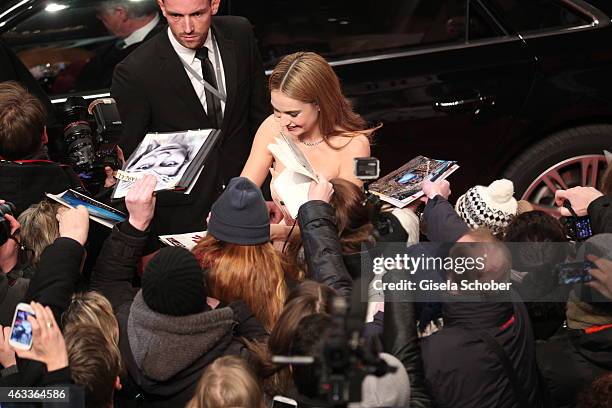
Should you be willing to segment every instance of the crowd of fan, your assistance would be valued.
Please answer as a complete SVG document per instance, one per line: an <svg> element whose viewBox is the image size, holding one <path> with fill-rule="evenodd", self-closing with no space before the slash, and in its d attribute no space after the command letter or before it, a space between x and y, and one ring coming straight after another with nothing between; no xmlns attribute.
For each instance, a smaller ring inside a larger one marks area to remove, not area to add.
<svg viewBox="0 0 612 408"><path fill-rule="evenodd" d="M331 406L320 393L321 360L307 366L273 363L272 356L316 356L334 325L329 311L334 297L350 297L355 278L374 275L362 269L362 250L374 253L387 242L404 242L410 255L428 250L418 243L420 232L431 242L486 244L498 249L497 257L468 279L513 282L518 294L509 302L391 302L391 297L372 305L366 336L379 346L381 358L398 371L381 377L367 376L362 385L363 400L352 407L607 407L612 405L612 185L612 170L608 169L599 190L582 186L556 192L557 205L568 199L577 215L589 216L594 234L589 259L595 263L592 282L568 287L564 301L546 302L544 298L558 287L548 254L524 258L520 265L511 265L501 242L570 242L563 224L556 218L514 200L512 182L500 179L488 186L475 186L460 197L455 208L449 202L450 186L447 181L425 182L426 203L420 218L411 210L382 211L385 229L379 230L363 190L341 179L313 183L298 216L299 233L292 236L281 254L270 242L269 215L261 190L246 178L234 178L211 209L207 234L191 251L176 247L162 248L142 269L140 263L155 213L155 177L145 176L132 187L125 200L129 218L114 227L95 260L85 263L90 222L86 208L67 209L43 200L15 182L14 196L1 198L18 202L17 212L3 216L8 238L0 247L0 323L3 327L0 351L0 387L69 386L72 406L105 407L119 406L200 407L266 407L277 394L297 400L299 407ZM14 310L19 302L31 303L37 315L31 318L34 345L28 351L13 349L8 343ZM42 143L20 144L0 139L3 157L15 160L38 156ZM431 278L451 280L452 271ZM384 278L390 282L400 277L390 272ZM543 301L522 303L518 296Z"/></svg>

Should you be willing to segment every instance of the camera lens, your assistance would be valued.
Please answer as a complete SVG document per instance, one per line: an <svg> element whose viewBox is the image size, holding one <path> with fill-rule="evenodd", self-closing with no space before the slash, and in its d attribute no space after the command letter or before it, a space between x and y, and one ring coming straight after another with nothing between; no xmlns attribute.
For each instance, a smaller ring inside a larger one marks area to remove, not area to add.
<svg viewBox="0 0 612 408"><path fill-rule="evenodd" d="M7 214L11 215L15 213L16 209L16 206L12 203L7 201L6 203L0 204L0 218L4 218L4 215Z"/></svg>
<svg viewBox="0 0 612 408"><path fill-rule="evenodd" d="M63 113L65 118L64 141L68 146L67 153L68 161L72 164L76 171L83 172L87 172L91 170L94 158L93 152L92 129L87 120L88 116L86 101L81 97L69 97L64 105Z"/></svg>

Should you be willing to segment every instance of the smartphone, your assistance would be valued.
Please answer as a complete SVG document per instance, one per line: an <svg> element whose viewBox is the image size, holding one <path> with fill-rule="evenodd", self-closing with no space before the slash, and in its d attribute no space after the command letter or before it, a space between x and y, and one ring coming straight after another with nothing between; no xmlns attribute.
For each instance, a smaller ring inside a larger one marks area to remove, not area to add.
<svg viewBox="0 0 612 408"><path fill-rule="evenodd" d="M592 280L592 276L589 270L595 268L595 265L589 261L585 261L583 262L578 262L564 263L557 265L555 269L558 274L558 280L560 284L570 284L588 282Z"/></svg>
<svg viewBox="0 0 612 408"><path fill-rule="evenodd" d="M14 347L24 350L29 350L32 346L33 335L32 334L32 325L28 320L28 316L35 316L34 311L29 304L23 303L19 303L16 307L11 329L9 344Z"/></svg>
<svg viewBox="0 0 612 408"><path fill-rule="evenodd" d="M298 405L296 401L290 398L285 397L278 395L273 398L271 408L296 408Z"/></svg>
<svg viewBox="0 0 612 408"><path fill-rule="evenodd" d="M593 235L590 220L588 216L583 217L578 217L574 218L575 232L576 237L578 241L583 241L587 239Z"/></svg>

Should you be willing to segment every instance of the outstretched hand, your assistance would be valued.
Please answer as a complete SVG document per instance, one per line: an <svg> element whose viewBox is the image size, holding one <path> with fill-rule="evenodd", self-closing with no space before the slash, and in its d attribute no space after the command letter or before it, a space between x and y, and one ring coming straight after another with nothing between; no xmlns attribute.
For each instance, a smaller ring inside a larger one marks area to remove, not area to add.
<svg viewBox="0 0 612 408"><path fill-rule="evenodd" d="M14 349L17 354L20 358L29 359L45 363L49 372L61 369L67 367L69 363L67 351L63 336L57 324L50 308L35 302L31 302L31 306L35 312L35 316L28 316L28 320L32 326L32 348L29 350Z"/></svg>
<svg viewBox="0 0 612 408"><path fill-rule="evenodd" d="M0 336L2 337L0 340L0 364L5 368L16 365L16 361L15 352L9 344L9 341L11 333L11 326L4 327L0 326Z"/></svg>
<svg viewBox="0 0 612 408"><path fill-rule="evenodd" d="M83 245L86 243L89 229L89 214L87 210L84 206L80 205L75 208L69 208L61 207L58 211L56 217L59 224L59 232L61 237L66 237L71 238Z"/></svg>
<svg viewBox="0 0 612 408"><path fill-rule="evenodd" d="M318 181L312 181L309 188L308 197L308 201L316 200L320 200L329 203L334 192L333 185L326 179L320 175L318 177Z"/></svg>
<svg viewBox="0 0 612 408"><path fill-rule="evenodd" d="M448 199L451 193L450 184L447 180L437 180L433 182L429 180L424 180L422 184L422 190L424 194L427 199L432 199L438 195L442 196L444 199Z"/></svg>
<svg viewBox="0 0 612 408"><path fill-rule="evenodd" d="M156 177L150 175L146 175L135 182L128 192L125 200L127 209L129 213L129 223L135 228L141 231L145 231L149 226L154 214L156 199L154 192L157 181Z"/></svg>
<svg viewBox="0 0 612 408"><path fill-rule="evenodd" d="M607 298L612 300L612 261L604 258L598 258L593 255L588 255L587 258L589 261L594 262L597 268L589 270L594 280L586 284L594 289L595 289Z"/></svg>
<svg viewBox="0 0 612 408"><path fill-rule="evenodd" d="M575 187L565 190L557 190L555 193L555 203L559 206L558 210L561 215L568 217L572 215L570 211L563 206L565 200L569 201L572 208L577 216L586 216L588 207L591 202L603 195L600 191L592 187Z"/></svg>

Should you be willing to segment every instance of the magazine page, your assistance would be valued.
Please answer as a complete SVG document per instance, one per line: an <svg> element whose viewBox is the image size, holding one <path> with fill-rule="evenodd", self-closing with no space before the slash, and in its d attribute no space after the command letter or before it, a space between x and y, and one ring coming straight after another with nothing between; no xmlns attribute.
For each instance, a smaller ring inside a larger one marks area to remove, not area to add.
<svg viewBox="0 0 612 408"><path fill-rule="evenodd" d="M312 179L299 173L286 169L284 169L281 173L274 177L272 181L272 185L274 190L278 195L280 199L284 204L291 217L295 220L301 205L308 201L308 194Z"/></svg>
<svg viewBox="0 0 612 408"><path fill-rule="evenodd" d="M58 195L47 193L46 196L67 207L72 208L82 205L86 207L89 213L89 218L107 227L112 228L115 224L127 220L127 215L120 211L112 207L106 205L80 193L73 190L67 190Z"/></svg>
<svg viewBox="0 0 612 408"><path fill-rule="evenodd" d="M430 159L424 156L418 156L396 170L383 177L369 186L369 191L380 196L381 199L401 208L422 196L423 194L421 187L424 180L431 180L444 179L459 167L455 161L451 161Z"/></svg>
<svg viewBox="0 0 612 408"><path fill-rule="evenodd" d="M123 169L118 172L117 177L118 181L112 198L122 198L126 196L129 189L135 181L147 174L151 174L158 179L155 191L175 189L203 146L213 129L167 133L148 133L143 140L128 159Z"/></svg>
<svg viewBox="0 0 612 408"><path fill-rule="evenodd" d="M268 148L275 158L277 160L281 162L286 168L315 180L316 180L316 174L311 164L307 158L290 137L285 136L281 131L281 137L275 138L276 142L268 145Z"/></svg>
<svg viewBox="0 0 612 408"><path fill-rule="evenodd" d="M168 246L172 246L181 247L191 250L202 238L206 236L206 231L200 231L198 232L187 233L181 234L163 235L159 236L160 241Z"/></svg>

